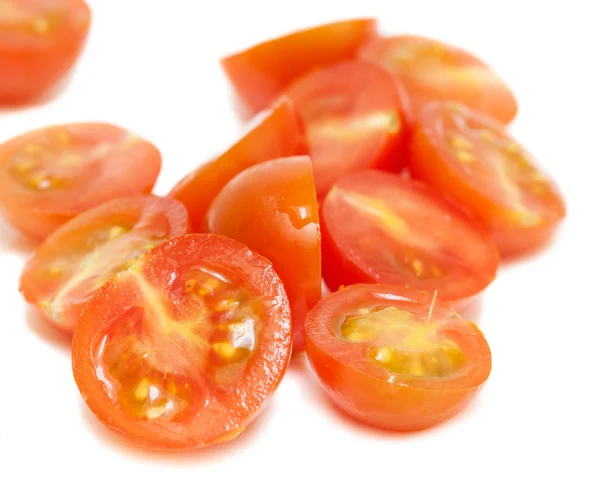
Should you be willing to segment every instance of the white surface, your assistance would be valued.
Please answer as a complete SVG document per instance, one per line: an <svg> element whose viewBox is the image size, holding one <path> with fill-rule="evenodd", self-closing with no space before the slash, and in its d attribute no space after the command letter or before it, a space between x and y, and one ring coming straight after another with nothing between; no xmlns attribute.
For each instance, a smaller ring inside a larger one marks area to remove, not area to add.
<svg viewBox="0 0 600 493"><path fill-rule="evenodd" d="M90 0L94 13L92 35L75 74L63 91L45 105L0 113L0 141L41 125L80 120L103 120L126 126L155 142L163 152L164 164L157 190L165 193L185 172L235 139L240 127L226 80L217 62L219 56L286 31L339 18L371 14L380 18L383 30L388 33L417 32L464 46L492 63L517 93L521 110L512 130L562 186L570 212L556 242L541 255L503 267L494 283L485 294L477 320L487 336L493 353L493 372L486 388L463 415L430 431L405 435L384 434L351 423L334 412L301 359L295 361L267 410L248 431L232 443L188 454L153 454L127 446L97 423L81 400L72 379L69 351L29 312L17 291L18 275L32 245L0 221L0 493L56 491L269 491L305 490L322 491L541 491L551 487L578 492L600 491L598 475L600 322L597 314L599 265L600 74L597 70L600 35L592 1L548 2L371 1L365 2L200 1Z"/></svg>

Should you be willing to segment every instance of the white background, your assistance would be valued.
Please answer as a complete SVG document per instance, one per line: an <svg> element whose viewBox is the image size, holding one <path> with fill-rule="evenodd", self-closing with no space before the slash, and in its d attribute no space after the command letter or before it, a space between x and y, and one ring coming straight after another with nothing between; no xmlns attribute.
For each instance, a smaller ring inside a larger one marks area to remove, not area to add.
<svg viewBox="0 0 600 493"><path fill-rule="evenodd" d="M600 322L598 312L600 179L600 77L598 69L600 38L593 1L546 2L430 1L300 1L89 0L95 14L90 39L73 77L53 99L34 107L0 111L0 141L42 125L81 120L102 120L127 127L153 141L163 151L164 163L156 191L165 193L183 174L233 141L241 129L229 87L217 61L221 55L290 30L345 17L368 15L379 16L384 33L414 32L440 38L467 48L493 64L515 90L521 109L512 129L561 185L568 204L568 216L556 241L540 255L503 266L496 281L485 293L476 318L489 340L493 355L493 372L486 387L467 411L452 421L425 432L401 435L375 431L348 421L331 408L302 359L297 357L267 410L249 430L233 442L188 454L148 453L125 444L100 426L81 401L71 375L69 350L27 308L17 291L18 275L33 245L0 221L0 493L56 491L275 491L300 490L327 491L541 491L551 487L580 492L600 492L599 462Z"/></svg>

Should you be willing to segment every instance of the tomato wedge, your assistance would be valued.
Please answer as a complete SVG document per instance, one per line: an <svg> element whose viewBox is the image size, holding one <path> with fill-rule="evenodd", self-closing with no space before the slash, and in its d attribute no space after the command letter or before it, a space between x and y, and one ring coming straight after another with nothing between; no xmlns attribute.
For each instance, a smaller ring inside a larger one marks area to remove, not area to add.
<svg viewBox="0 0 600 493"><path fill-rule="evenodd" d="M308 157L290 157L259 164L244 171L227 184L213 202L208 214L209 232L225 235L243 243L253 250L269 259L282 280L290 302L294 333L294 351L304 350L304 321L307 313L321 297L321 250L318 208L312 172L312 163Z"/></svg>
<svg viewBox="0 0 600 493"><path fill-rule="evenodd" d="M382 38L374 40L364 46L359 54L362 59L378 64L393 73L407 90L416 116L424 104L432 100L453 100L461 102L504 123L510 122L517 115L517 104L510 90L497 74L480 60L462 49L431 39L415 36L399 36L388 38Z"/></svg>
<svg viewBox="0 0 600 493"><path fill-rule="evenodd" d="M436 192L423 183L408 180L390 173L374 170L367 170L349 175L335 184L323 203L321 222L323 237L323 277L330 289L335 290L342 286L361 282L394 284L405 288L408 293L417 290L431 293L437 291L441 301L452 303L468 299L483 290L495 277L499 262L497 249L483 228Z"/></svg>
<svg viewBox="0 0 600 493"><path fill-rule="evenodd" d="M273 107L256 117L245 135L221 156L197 169L185 177L170 191L169 196L180 201L187 207L194 232L207 232L206 214L213 200L224 186L240 172L256 164L281 157L307 154L307 150L302 122L293 105L287 98L281 98Z"/></svg>
<svg viewBox="0 0 600 493"><path fill-rule="evenodd" d="M306 322L306 349L309 360L324 389L339 408L355 419L376 427L401 431L419 430L433 426L459 413L484 385L491 371L491 352L486 340L476 325L463 319L451 309L439 304L423 303L423 299L407 299L405 289L389 285L363 284L351 286L326 297L309 313Z"/></svg>
<svg viewBox="0 0 600 493"><path fill-rule="evenodd" d="M58 83L71 69L78 57L88 33L91 17L89 8L83 0L0 0L0 103L19 103L35 99L41 96Z"/></svg>
<svg viewBox="0 0 600 493"><path fill-rule="evenodd" d="M24 134L0 145L0 210L14 226L30 236L42 239L68 220L80 213L114 198L151 192L161 167L161 157L159 151L150 143L123 129L111 125L98 123L79 123L45 128Z"/></svg>
<svg viewBox="0 0 600 493"><path fill-rule="evenodd" d="M126 271L120 273L96 292L87 305L76 328L73 340L73 373L82 396L94 414L114 432L144 447L158 449L190 449L232 439L245 429L280 382L290 359L292 340L289 304L283 287L270 262L236 241L221 236L192 234L168 241L148 253Z"/></svg>
<svg viewBox="0 0 600 493"><path fill-rule="evenodd" d="M324 66L353 58L361 44L375 35L377 22L373 19L355 19L328 24L297 32L262 43L247 50L224 58L222 64L231 82L239 94L251 109L258 111L270 105L292 81L315 67Z"/></svg>
<svg viewBox="0 0 600 493"><path fill-rule="evenodd" d="M411 166L413 175L429 183L434 187L465 205L487 225L503 256L513 256L540 246L550 237L566 213L565 205L557 186L547 174L541 171L533 157L505 131L501 125L456 103L440 102L426 106L419 119L414 139Z"/></svg>
<svg viewBox="0 0 600 493"><path fill-rule="evenodd" d="M141 255L164 241L187 233L188 222L185 207L173 199L148 196L137 196L116 199L82 213L62 226L48 237L38 248L25 267L20 280L20 290L27 301L37 307L45 320L66 334L72 334L80 314L86 302L96 290L117 273L131 265Z"/></svg>
<svg viewBox="0 0 600 493"><path fill-rule="evenodd" d="M408 127L402 90L385 71L373 65L358 61L351 61L314 71L296 81L286 92L296 105L304 120L310 153L314 163L315 182L318 195L323 196L337 180L352 170L367 168L380 168L397 171L408 164L405 154L408 143Z"/></svg>

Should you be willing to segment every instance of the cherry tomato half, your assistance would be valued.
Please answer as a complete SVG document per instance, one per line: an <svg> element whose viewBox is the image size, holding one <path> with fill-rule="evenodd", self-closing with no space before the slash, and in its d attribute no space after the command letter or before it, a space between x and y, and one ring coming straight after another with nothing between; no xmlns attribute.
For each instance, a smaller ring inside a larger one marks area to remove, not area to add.
<svg viewBox="0 0 600 493"><path fill-rule="evenodd" d="M0 0L0 103L12 103L32 100L42 95L59 82L73 66L78 57L88 33L90 22L90 9L83 0Z"/></svg>
<svg viewBox="0 0 600 493"><path fill-rule="evenodd" d="M208 214L209 231L236 239L270 260L283 282L290 302L294 332L294 350L304 350L304 321L307 313L321 297L321 250L318 208L312 172L312 163L308 157L290 157L267 162L245 170L227 184L213 202Z"/></svg>
<svg viewBox="0 0 600 493"><path fill-rule="evenodd" d="M565 204L557 187L549 176L539 169L535 160L524 148L508 135L501 125L456 103L440 103L427 104L419 119L413 143L411 169L413 175L429 183L441 192L453 197L471 210L487 225L502 255L509 256L521 253L544 243L552 234L566 213Z"/></svg>
<svg viewBox="0 0 600 493"><path fill-rule="evenodd" d="M497 249L485 230L434 190L422 183L408 180L390 173L374 170L352 173L336 183L323 202L321 222L323 237L323 277L330 289L335 290L341 286L362 282L394 284L403 287L409 292L416 290L432 293L438 290L439 300L454 303L474 296L486 287L495 277L499 262Z"/></svg>
<svg viewBox="0 0 600 493"><path fill-rule="evenodd" d="M376 22L372 19L355 19L328 24L297 32L262 43L247 50L222 59L223 67L236 90L251 109L258 111L270 105L292 81L315 67L328 65L353 58L361 44L372 37L376 31Z"/></svg>
<svg viewBox="0 0 600 493"><path fill-rule="evenodd" d="M306 345L307 355L325 391L342 410L354 418L367 424L385 429L408 431L430 427L459 413L484 385L491 371L491 352L486 340L476 325L463 319L451 309L439 304L432 305L406 298L404 289L388 285L366 284L351 286L326 297L309 313L306 322Z"/></svg>
<svg viewBox="0 0 600 493"><path fill-rule="evenodd" d="M416 36L400 36L388 38L382 38L374 40L364 46L359 54L361 58L380 65L394 74L407 90L416 116L423 105L432 100L452 100L459 101L504 123L510 122L517 115L517 104L511 92L499 76L489 67L472 55L456 47L434 40Z"/></svg>
<svg viewBox="0 0 600 493"><path fill-rule="evenodd" d="M30 236L42 239L68 220L80 213L114 198L151 192L162 165L160 153L152 144L123 129L108 124L92 123L80 123L45 128L24 134L0 145L0 210L14 226Z"/></svg>
<svg viewBox="0 0 600 493"><path fill-rule="evenodd" d="M402 90L385 71L373 65L358 61L351 61L314 71L299 79L288 88L286 93L295 103L303 118L311 157L314 163L315 182L318 196L323 196L337 180L350 171L363 168L380 168L397 171L409 163L404 155L408 142L408 127Z"/></svg>
<svg viewBox="0 0 600 493"><path fill-rule="evenodd" d="M173 199L148 196L137 196L116 199L84 212L60 227L45 240L26 264L20 280L20 289L26 300L37 307L42 315L51 325L68 334L72 334L82 309L93 293L118 272L127 268L141 255L164 241L187 233L188 223L185 207Z"/></svg>
<svg viewBox="0 0 600 493"><path fill-rule="evenodd" d="M281 98L271 109L256 117L247 133L226 152L214 160L200 167L185 177L170 191L169 196L180 201L187 207L194 232L207 232L206 214L213 200L224 186L240 172L256 164L281 157L307 154L307 150L302 122L293 105L287 98Z"/></svg>
<svg viewBox="0 0 600 493"><path fill-rule="evenodd" d="M287 367L291 355L292 337L289 304L283 287L270 262L236 241L221 236L191 234L163 243L99 289L87 304L76 328L73 340L73 373L82 396L94 414L107 426L118 434L142 446L159 449L188 449L232 439L244 430L279 383Z"/></svg>

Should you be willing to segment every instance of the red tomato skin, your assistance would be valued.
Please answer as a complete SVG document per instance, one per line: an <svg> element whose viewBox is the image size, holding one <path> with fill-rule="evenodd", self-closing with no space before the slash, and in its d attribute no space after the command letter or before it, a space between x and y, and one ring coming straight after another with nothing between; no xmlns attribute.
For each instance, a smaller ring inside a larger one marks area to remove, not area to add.
<svg viewBox="0 0 600 493"><path fill-rule="evenodd" d="M69 21L59 35L39 42L35 41L20 44L6 42L0 37L0 75L0 103L21 104L32 101L42 96L57 85L73 67L78 58L86 40L91 20L91 13L87 4L82 0L66 0L66 11L70 17Z"/></svg>
<svg viewBox="0 0 600 493"><path fill-rule="evenodd" d="M361 45L376 34L376 25L375 19L356 19L328 24L297 32L262 43L242 52L231 55L221 60L222 65L233 86L251 110L258 111L270 105L292 81L315 67L328 65L353 58Z"/></svg>
<svg viewBox="0 0 600 493"><path fill-rule="evenodd" d="M207 231L206 214L213 200L224 186L240 172L254 165L277 158L298 155L304 155L308 153L302 122L292 102L287 98L280 98L269 110L257 116L247 133L222 155L198 168L177 183L168 195L182 202L188 209L193 232L202 233Z"/></svg>

